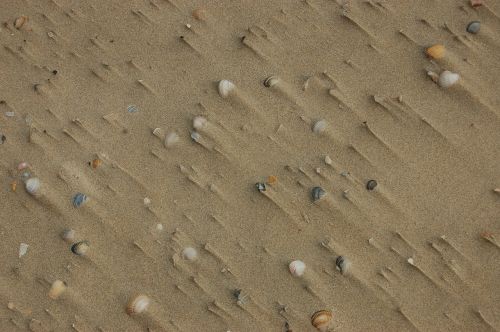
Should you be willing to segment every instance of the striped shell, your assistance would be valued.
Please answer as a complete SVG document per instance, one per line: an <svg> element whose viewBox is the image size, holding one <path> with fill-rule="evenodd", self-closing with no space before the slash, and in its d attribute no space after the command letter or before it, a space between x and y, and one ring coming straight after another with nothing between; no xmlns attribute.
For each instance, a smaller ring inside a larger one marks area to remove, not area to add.
<svg viewBox="0 0 500 332"><path fill-rule="evenodd" d="M131 298L128 303L126 309L127 314L131 315L138 314L145 312L149 306L151 302L150 298L148 296L144 295L138 295L136 296Z"/></svg>
<svg viewBox="0 0 500 332"><path fill-rule="evenodd" d="M331 323L332 317L332 312L328 310L321 310L314 313L311 318L311 324L318 330L323 332L327 330Z"/></svg>

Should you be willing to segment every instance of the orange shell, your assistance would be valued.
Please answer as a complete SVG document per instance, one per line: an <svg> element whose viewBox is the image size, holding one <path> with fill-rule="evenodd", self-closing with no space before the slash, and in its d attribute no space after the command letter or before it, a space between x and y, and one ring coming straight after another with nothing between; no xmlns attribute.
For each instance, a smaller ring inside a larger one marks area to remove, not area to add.
<svg viewBox="0 0 500 332"><path fill-rule="evenodd" d="M271 185L272 185L276 184L278 180L276 176L272 175L270 175L267 179L267 183Z"/></svg>
<svg viewBox="0 0 500 332"><path fill-rule="evenodd" d="M204 10L200 8L193 10L192 15L194 18L200 21L204 21L206 19L206 15Z"/></svg>
<svg viewBox="0 0 500 332"><path fill-rule="evenodd" d="M311 323L314 327L320 331L326 331L330 324L332 319L332 312L328 310L321 310L314 313L311 318Z"/></svg>
<svg viewBox="0 0 500 332"><path fill-rule="evenodd" d="M446 51L444 45L440 44L436 44L426 49L425 53L430 57L434 59L440 59L444 57Z"/></svg>
<svg viewBox="0 0 500 332"><path fill-rule="evenodd" d="M94 159L92 162L92 168L96 169L97 168L102 164L102 160L98 159Z"/></svg>

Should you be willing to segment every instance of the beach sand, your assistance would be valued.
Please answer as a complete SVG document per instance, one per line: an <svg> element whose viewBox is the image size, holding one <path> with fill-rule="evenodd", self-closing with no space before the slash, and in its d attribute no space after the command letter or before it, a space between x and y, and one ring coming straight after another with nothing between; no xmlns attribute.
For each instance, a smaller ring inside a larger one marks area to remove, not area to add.
<svg viewBox="0 0 500 332"><path fill-rule="evenodd" d="M61 0L1 0L0 5L0 133L6 137L0 149L0 331L272 331L313 331L311 315L318 310L332 310L330 331L500 331L500 192L500 122L500 2L491 0L474 9L467 0L375 1L305 0L301 1ZM426 73L445 70L460 74L460 81L448 89L440 87ZM152 302L144 314L127 315L126 304L136 294L146 294ZM423 51L434 43L446 46L445 58L432 61ZM300 259L307 265L303 277L292 276L287 264ZM56 300L47 295L55 280L65 281L67 288ZM34 196L26 192L24 183L29 176L38 178L41 186ZM218 94L218 81L229 80L236 86L225 99ZM340 254L351 262L349 273L341 274L334 263ZM80 257L69 249L78 241L88 241L89 251ZM186 246L196 248L197 260L186 260L181 253ZM465 32L468 23L480 20L482 29L476 34ZM319 185L327 194L315 203L310 190ZM77 208L71 200L79 192L89 199ZM74 229L75 237L68 242L60 238L64 229ZM265 192L258 192L255 183L268 181ZM365 189L368 179L379 183L373 191ZM20 243L28 244L27 252L19 258ZM274 74L271 88L262 82ZM29 168L17 170L20 162L29 163Z"/></svg>

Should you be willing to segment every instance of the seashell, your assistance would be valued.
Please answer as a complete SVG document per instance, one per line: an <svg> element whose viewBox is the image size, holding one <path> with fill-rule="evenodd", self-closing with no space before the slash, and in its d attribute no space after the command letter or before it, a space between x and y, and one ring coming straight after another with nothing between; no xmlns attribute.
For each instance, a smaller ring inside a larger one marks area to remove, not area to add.
<svg viewBox="0 0 500 332"><path fill-rule="evenodd" d="M315 123L312 128L312 131L317 134L324 132L328 124L325 120L320 120L316 122Z"/></svg>
<svg viewBox="0 0 500 332"><path fill-rule="evenodd" d="M29 164L26 162L23 162L19 163L19 164L17 168L19 171L23 170L29 167Z"/></svg>
<svg viewBox="0 0 500 332"><path fill-rule="evenodd" d="M179 140L179 137L177 133L176 132L172 132L167 135L166 134L165 141L165 146L167 147L171 147L176 144Z"/></svg>
<svg viewBox="0 0 500 332"><path fill-rule="evenodd" d="M77 193L73 198L72 202L74 207L78 208L85 204L88 200L88 196L82 193Z"/></svg>
<svg viewBox="0 0 500 332"><path fill-rule="evenodd" d="M266 187L265 183L256 183L256 187L259 192L263 192L266 191Z"/></svg>
<svg viewBox="0 0 500 332"><path fill-rule="evenodd" d="M267 184L273 185L277 183L278 180L276 176L272 175L270 175L267 179Z"/></svg>
<svg viewBox="0 0 500 332"><path fill-rule="evenodd" d="M36 195L39 193L41 185L39 179L35 177L31 178L30 178L26 181L25 186L28 193L32 195Z"/></svg>
<svg viewBox="0 0 500 332"><path fill-rule="evenodd" d="M159 138L163 137L164 133L163 135L163 130L160 128L156 128L152 131L153 135L154 135Z"/></svg>
<svg viewBox="0 0 500 332"><path fill-rule="evenodd" d="M483 1L481 0L470 0L470 3L471 7L475 8L478 7L482 6L483 5Z"/></svg>
<svg viewBox="0 0 500 332"><path fill-rule="evenodd" d="M21 243L20 245L19 252L19 258L20 258L26 254L28 249L29 245L25 243Z"/></svg>
<svg viewBox="0 0 500 332"><path fill-rule="evenodd" d="M64 281L58 280L57 280L53 282L49 291L48 295L51 299L55 300L61 296L66 290L67 289L67 285Z"/></svg>
<svg viewBox="0 0 500 332"><path fill-rule="evenodd" d="M299 260L293 260L289 265L289 269L292 275L297 276L295 277L300 277L304 274L306 266L304 262Z"/></svg>
<svg viewBox="0 0 500 332"><path fill-rule="evenodd" d="M351 267L351 263L350 260L343 256L338 256L335 263L337 268L342 274L346 274L349 273Z"/></svg>
<svg viewBox="0 0 500 332"><path fill-rule="evenodd" d="M460 77L459 74L455 73L445 70L440 74L438 82L438 85L444 88L446 88L450 87L456 83L457 83Z"/></svg>
<svg viewBox="0 0 500 332"><path fill-rule="evenodd" d="M332 317L332 312L328 310L321 310L314 313L311 318L311 324L318 330L322 332L326 332L329 327L331 323Z"/></svg>
<svg viewBox="0 0 500 332"><path fill-rule="evenodd" d="M271 88L272 87L277 84L280 80L277 76L271 76L267 78L266 78L263 83L265 87Z"/></svg>
<svg viewBox="0 0 500 332"><path fill-rule="evenodd" d="M187 248L183 249L182 254L183 258L188 259L186 260L192 261L196 260L198 255L196 249L192 247L185 247Z"/></svg>
<svg viewBox="0 0 500 332"><path fill-rule="evenodd" d="M235 90L236 86L231 81L227 80L221 80L218 85L218 90L219 94L222 98L226 98Z"/></svg>
<svg viewBox="0 0 500 332"><path fill-rule="evenodd" d="M469 23L466 29L466 31L473 34L477 34L479 32L481 24L479 21L473 21Z"/></svg>
<svg viewBox="0 0 500 332"><path fill-rule="evenodd" d="M432 71L428 71L427 74L432 80L433 82L438 83L439 79L439 75L436 73Z"/></svg>
<svg viewBox="0 0 500 332"><path fill-rule="evenodd" d="M11 184L11 189L14 193L16 191L17 187L17 183L16 181L12 181Z"/></svg>
<svg viewBox="0 0 500 332"><path fill-rule="evenodd" d="M79 256L85 256L90 248L89 243L88 241L81 241L76 243L71 246L71 251L75 254Z"/></svg>
<svg viewBox="0 0 500 332"><path fill-rule="evenodd" d="M446 52L444 45L440 44L436 44L426 49L425 53L430 57L434 59L440 59L444 57Z"/></svg>
<svg viewBox="0 0 500 332"><path fill-rule="evenodd" d="M324 164L331 165L332 165L332 160L329 156L325 156L324 162L326 163Z"/></svg>
<svg viewBox="0 0 500 332"><path fill-rule="evenodd" d="M500 193L500 188L496 188L492 190L495 191L493 192Z"/></svg>
<svg viewBox="0 0 500 332"><path fill-rule="evenodd" d="M410 257L410 258L407 259L407 261L410 265L414 266L415 265L414 260L414 259Z"/></svg>
<svg viewBox="0 0 500 332"><path fill-rule="evenodd" d="M136 296L131 298L128 303L126 309L127 314L131 315L140 314L146 311L149 306L151 303L151 301L149 297L145 295L138 295Z"/></svg>
<svg viewBox="0 0 500 332"><path fill-rule="evenodd" d="M204 10L200 8L193 10L192 14L193 18L198 19L196 20L202 21L206 20L206 14Z"/></svg>
<svg viewBox="0 0 500 332"><path fill-rule="evenodd" d="M198 143L201 139L201 135L198 132L194 131L193 131L190 136L193 141Z"/></svg>
<svg viewBox="0 0 500 332"><path fill-rule="evenodd" d="M376 180L369 180L366 185L366 189L370 191L375 189L378 184Z"/></svg>
<svg viewBox="0 0 500 332"><path fill-rule="evenodd" d="M208 122L208 121L205 117L201 116L196 116L193 120L193 128L199 130L206 127Z"/></svg>
<svg viewBox="0 0 500 332"><path fill-rule="evenodd" d="M312 188L312 193L311 191L313 201L318 201L325 197L326 193L326 191L320 187L319 186Z"/></svg>
<svg viewBox="0 0 500 332"><path fill-rule="evenodd" d="M28 20L28 17L26 16L21 16L17 18L16 19L14 22L14 26L16 29L20 29Z"/></svg>
<svg viewBox="0 0 500 332"><path fill-rule="evenodd" d="M67 242L74 242L75 239L76 231L72 229L65 229L61 234L62 239L66 241Z"/></svg>
<svg viewBox="0 0 500 332"><path fill-rule="evenodd" d="M92 168L96 169L97 168L102 164L102 160L101 160L97 158L93 160L91 164Z"/></svg>

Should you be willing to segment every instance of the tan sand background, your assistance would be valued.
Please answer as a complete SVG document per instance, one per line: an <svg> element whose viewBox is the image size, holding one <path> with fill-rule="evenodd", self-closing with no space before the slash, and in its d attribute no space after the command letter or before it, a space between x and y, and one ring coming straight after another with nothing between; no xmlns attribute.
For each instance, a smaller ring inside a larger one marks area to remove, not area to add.
<svg viewBox="0 0 500 332"><path fill-rule="evenodd" d="M293 331L311 331L310 314L321 309L333 310L332 331L496 331L500 330L499 195L492 190L500 186L500 2L492 0L475 9L465 0L373 1L307 0L303 1L231 0L212 1L170 0L1 0L0 9L0 131L7 139L0 147L0 331L16 331L160 331L285 331L285 321ZM42 183L42 194L34 198L26 192L16 165L25 160ZM148 294L153 302L149 315L128 316L124 309L129 298L136 293ZM77 240L89 240L90 250L86 257L75 256L60 235L65 228L75 229ZM461 74L461 81L449 89L441 89L425 73L445 69ZM190 139L193 118L199 114L209 119L198 143ZM425 56L424 48L438 42L448 50L444 60L432 61ZM57 278L68 283L68 291L55 301L48 297L49 286ZM217 93L217 81L231 79L238 91L225 100ZM352 274L343 276L334 266L338 254L352 261ZM287 265L296 258L308 266L302 279L291 275ZM312 203L310 189L319 185L329 193L320 203ZM191 263L179 255L188 245L198 249L199 259ZM254 186L273 174L279 181L260 194ZM79 191L90 197L87 205L75 209L70 200ZM464 30L472 19L482 22L480 34L470 35ZM162 138L173 131L179 135L178 143L167 149ZM310 129L319 118L329 123L320 136ZM269 75L278 75L280 83L269 89L262 84ZM19 29L14 28L14 20L24 14L30 19ZM364 189L368 179L379 181L374 192ZM20 243L30 245L25 256L18 258ZM238 304L233 290L241 288L244 301ZM96 157L104 162L96 170L88 165ZM136 105L138 112L128 113L129 105ZM151 133L156 127L163 131L157 137Z"/></svg>

